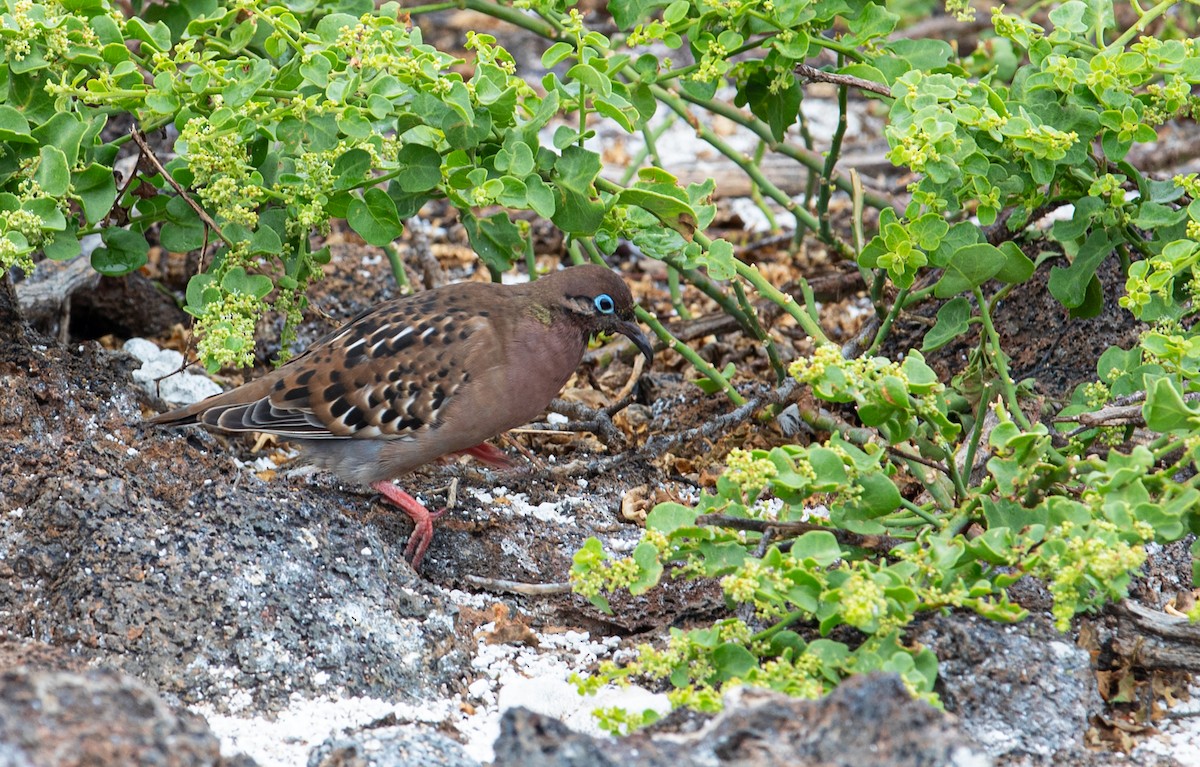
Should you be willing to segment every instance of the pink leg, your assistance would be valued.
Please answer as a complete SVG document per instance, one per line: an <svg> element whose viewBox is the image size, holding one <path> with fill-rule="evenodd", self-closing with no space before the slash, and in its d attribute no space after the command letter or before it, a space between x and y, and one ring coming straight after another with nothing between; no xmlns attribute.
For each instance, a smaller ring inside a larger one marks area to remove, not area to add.
<svg viewBox="0 0 1200 767"><path fill-rule="evenodd" d="M456 453L468 455L494 468L512 468L516 463L499 449L488 443L483 443Z"/></svg>
<svg viewBox="0 0 1200 767"><path fill-rule="evenodd" d="M411 564L414 570L419 570L424 555L432 541L434 532L433 522L446 513L447 509L431 512L414 498L389 481L378 481L370 486L402 510L414 521L415 528L405 548L404 556Z"/></svg>

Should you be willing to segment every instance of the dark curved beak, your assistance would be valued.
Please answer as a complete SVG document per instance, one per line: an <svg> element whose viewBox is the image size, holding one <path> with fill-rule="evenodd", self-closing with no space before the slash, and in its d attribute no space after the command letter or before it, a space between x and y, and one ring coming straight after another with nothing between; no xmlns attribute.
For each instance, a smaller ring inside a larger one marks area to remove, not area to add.
<svg viewBox="0 0 1200 767"><path fill-rule="evenodd" d="M617 323L617 330L628 338L641 352L646 357L647 363L652 363L653 359L653 347L638 325L633 320L622 320Z"/></svg>

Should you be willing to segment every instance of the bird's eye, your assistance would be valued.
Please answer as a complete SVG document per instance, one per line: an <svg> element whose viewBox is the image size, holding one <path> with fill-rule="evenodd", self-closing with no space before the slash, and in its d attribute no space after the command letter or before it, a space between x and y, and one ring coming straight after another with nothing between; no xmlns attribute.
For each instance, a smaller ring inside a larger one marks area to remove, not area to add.
<svg viewBox="0 0 1200 767"><path fill-rule="evenodd" d="M615 303L611 297L607 294L600 294L594 298L594 306L599 313L607 315L613 314L615 310Z"/></svg>

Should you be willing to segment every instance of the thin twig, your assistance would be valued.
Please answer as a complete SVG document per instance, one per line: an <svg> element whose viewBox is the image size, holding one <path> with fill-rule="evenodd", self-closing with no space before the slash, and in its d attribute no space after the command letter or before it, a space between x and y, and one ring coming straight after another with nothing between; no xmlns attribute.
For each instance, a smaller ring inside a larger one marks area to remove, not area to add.
<svg viewBox="0 0 1200 767"><path fill-rule="evenodd" d="M549 596L571 593L571 586L569 582L564 582L541 584L527 583L509 580L489 578L468 574L461 576L471 585L489 590L533 596Z"/></svg>
<svg viewBox="0 0 1200 767"><path fill-rule="evenodd" d="M1142 402L1145 398L1145 392L1137 392L1126 397L1133 400L1128 404L1111 404L1093 412L1084 412L1065 417L1055 417L1054 423L1077 423L1081 425L1065 436L1072 437L1091 429L1101 427L1134 426L1146 426ZM1200 392L1190 392L1182 396L1185 402L1200 402Z"/></svg>
<svg viewBox="0 0 1200 767"><path fill-rule="evenodd" d="M860 534L828 526L796 521L775 521L743 518L719 514L707 514L696 517L696 524L702 526L712 526L770 534L783 534L791 536L798 536L808 532L821 531L831 533L840 544L883 551L887 551L906 542L889 536Z"/></svg>
<svg viewBox="0 0 1200 767"><path fill-rule="evenodd" d="M831 73L820 70L806 64L798 64L793 70L798 76L809 81L829 82L841 86L852 87L890 97L892 95L890 89L885 85L854 76Z"/></svg>
<svg viewBox="0 0 1200 767"><path fill-rule="evenodd" d="M627 444L624 433L612 423L611 416L604 410L593 409L581 403L555 398L548 407L551 411L577 420L564 425L556 425L552 427L572 431L586 431L594 433L606 444L620 448Z"/></svg>
<svg viewBox="0 0 1200 767"><path fill-rule="evenodd" d="M138 128L134 127L131 131L131 137L140 148L143 155L196 213L201 220L228 246L233 247L233 243L225 236L219 226L199 204L195 202L187 192L166 170L160 162Z"/></svg>
<svg viewBox="0 0 1200 767"><path fill-rule="evenodd" d="M573 476L583 473L591 475L598 474L644 456L659 456L680 445L713 439L720 434L750 419L760 408L788 401L799 384L794 379L790 379L768 394L750 401L723 415L714 417L701 426L668 434L653 435L640 449L628 451L596 461L576 461L552 468L548 471L553 477Z"/></svg>

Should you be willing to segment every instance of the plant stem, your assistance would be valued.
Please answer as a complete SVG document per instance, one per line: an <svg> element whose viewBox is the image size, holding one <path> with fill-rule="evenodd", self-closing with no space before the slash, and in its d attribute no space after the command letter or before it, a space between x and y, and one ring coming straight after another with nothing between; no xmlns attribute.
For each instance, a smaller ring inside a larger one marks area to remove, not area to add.
<svg viewBox="0 0 1200 767"><path fill-rule="evenodd" d="M1132 40L1143 32L1149 24L1174 6L1178 4L1178 0L1164 0L1142 13L1137 21L1132 25L1120 36L1107 46L1105 50L1123 49Z"/></svg>
<svg viewBox="0 0 1200 767"><path fill-rule="evenodd" d="M822 172L825 160L816 152L803 149L774 139L769 126L756 118L729 104L707 99L702 99L683 92L677 97L661 86L653 85L650 89L654 95L686 119L687 115L682 113L672 105L668 99L682 100L724 117L753 132L767 144L768 149L790 158L818 173ZM868 193L863 196L866 203L877 209L892 208L902 210L897 202L873 193ZM852 189L849 179L842 175L838 175L833 178L834 186L849 193Z"/></svg>
<svg viewBox="0 0 1200 767"><path fill-rule="evenodd" d="M671 298L671 302L677 314L681 319L686 320L692 319L691 313L683 303L680 288L680 279L678 270L668 265L667 269L668 281L668 287Z"/></svg>
<svg viewBox="0 0 1200 767"><path fill-rule="evenodd" d="M393 274L400 289L401 295L408 295L413 292L412 287L409 281L398 249L392 242L384 247L384 251L388 259Z"/></svg>
<svg viewBox="0 0 1200 767"><path fill-rule="evenodd" d="M865 351L863 356L871 356L880 348L894 322L901 310L907 306L906 299L910 288L902 288L894 300L890 309L881 322L870 347Z"/></svg>
<svg viewBox="0 0 1200 767"><path fill-rule="evenodd" d="M737 406L744 405L746 401L734 387L731 382L685 343L681 342L668 331L654 315L639 306L635 306L635 313L639 320L648 325L664 344L670 349L679 354L706 377L718 385L725 395Z"/></svg>
<svg viewBox="0 0 1200 767"><path fill-rule="evenodd" d="M754 326L755 335L765 348L772 368L776 373L777 378L776 382L780 383L784 380L785 372L774 341L758 321L756 313L747 298L741 282L734 281L733 286L739 303Z"/></svg>
<svg viewBox="0 0 1200 767"><path fill-rule="evenodd" d="M796 320L799 325L817 342L830 343L823 330L810 314L800 307L792 296L781 291L770 283L761 273L756 266L748 265L734 257L733 264L739 276L751 283L761 295L779 306ZM701 233L695 233L695 240L707 249L713 241ZM801 277L802 284L807 285Z"/></svg>
<svg viewBox="0 0 1200 767"><path fill-rule="evenodd" d="M838 88L838 120L831 141L830 149L826 155L817 202L816 213L820 223L819 235L823 241L831 245L838 245L832 232L829 219L828 210L833 185L831 180L840 154L841 145L847 126L847 86L841 84ZM839 66L843 63L840 55L838 61Z"/></svg>
<svg viewBox="0 0 1200 767"><path fill-rule="evenodd" d="M458 7L474 11L512 24L532 32L550 40L558 40L560 36L553 26L541 19L532 17L517 8L483 0L460 0Z"/></svg>
<svg viewBox="0 0 1200 767"><path fill-rule="evenodd" d="M785 615L780 621L769 628L762 631L750 637L752 642L762 642L767 640L796 622L810 616L811 612L804 610L796 610Z"/></svg>
<svg viewBox="0 0 1200 767"><path fill-rule="evenodd" d="M770 233L776 233L780 231L779 227L774 215L764 199L761 191L757 185L751 184L751 199L763 214L768 224ZM756 148L755 154L752 162L756 166L760 166L764 155L766 144L760 140ZM802 231L797 227L797 232Z"/></svg>
<svg viewBox="0 0 1200 767"><path fill-rule="evenodd" d="M976 287L973 292L979 306L984 336L982 340L984 353L991 359L998 375L998 382L1011 415L1023 429L1028 430L1031 425L1021 409L1002 349L1000 339L991 319L989 306L980 288Z"/></svg>
<svg viewBox="0 0 1200 767"><path fill-rule="evenodd" d="M452 9L461 7L459 0L449 0L446 2L440 2L403 8L401 10L411 16L409 17L418 15Z"/></svg>

